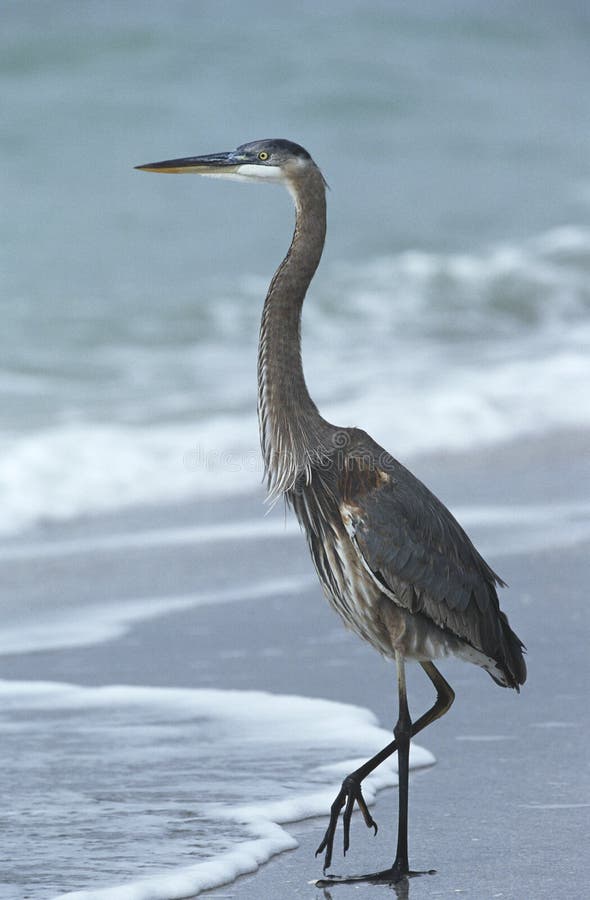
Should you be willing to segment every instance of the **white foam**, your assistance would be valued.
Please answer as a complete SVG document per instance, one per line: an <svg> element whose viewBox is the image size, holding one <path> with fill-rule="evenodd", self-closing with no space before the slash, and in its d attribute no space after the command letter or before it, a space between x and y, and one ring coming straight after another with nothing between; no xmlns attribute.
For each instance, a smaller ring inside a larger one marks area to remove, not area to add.
<svg viewBox="0 0 590 900"><path fill-rule="evenodd" d="M0 778L7 818L3 839L14 887L20 895L36 898L52 893L71 900L168 900L191 896L253 870L276 853L297 846L283 824L326 813L344 773L389 742L392 734L378 727L372 714L365 709L322 700L254 692L112 686L95 688L50 683L0 682L0 717L4 724L3 761ZM376 788L397 783L394 764L379 767L375 779L368 779L366 797L372 798ZM432 754L413 746L411 763L414 767L433 764ZM325 763L339 759L337 768ZM23 758L23 740L29 749Z"/></svg>
<svg viewBox="0 0 590 900"><path fill-rule="evenodd" d="M198 425L176 425L145 427L114 425L81 424L50 428L43 431L0 439L0 491L3 501L0 513L0 532L18 531L32 522L45 518L61 520L85 513L111 510L137 503L154 502L201 494L234 494L252 490L260 484L262 476L257 445L255 414L246 423L220 418ZM236 430L243 442L231 447Z"/></svg>

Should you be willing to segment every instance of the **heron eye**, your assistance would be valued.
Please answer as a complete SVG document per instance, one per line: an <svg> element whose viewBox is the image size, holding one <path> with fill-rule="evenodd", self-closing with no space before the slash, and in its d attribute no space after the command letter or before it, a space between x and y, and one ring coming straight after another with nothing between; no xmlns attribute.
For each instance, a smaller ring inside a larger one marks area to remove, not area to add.
<svg viewBox="0 0 590 900"><path fill-rule="evenodd" d="M269 156L268 152L264 151L260 151L258 155L258 158L263 161L267 160Z"/></svg>

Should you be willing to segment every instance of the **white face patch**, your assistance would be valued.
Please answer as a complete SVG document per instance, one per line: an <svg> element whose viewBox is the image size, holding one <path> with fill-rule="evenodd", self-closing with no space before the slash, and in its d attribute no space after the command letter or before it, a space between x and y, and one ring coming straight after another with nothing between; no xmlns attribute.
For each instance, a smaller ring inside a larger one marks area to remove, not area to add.
<svg viewBox="0 0 590 900"><path fill-rule="evenodd" d="M250 164L243 164L238 167L236 171L240 179L249 180L260 180L270 182L282 182L285 178L282 170L279 166L274 166Z"/></svg>
<svg viewBox="0 0 590 900"><path fill-rule="evenodd" d="M252 164L244 164L229 168L222 168L218 169L214 168L199 170L195 168L192 171L207 177L217 178L236 181L247 182L259 181L269 183L282 183L285 179L284 174L280 168L275 166L267 166ZM191 171L189 168L183 171Z"/></svg>

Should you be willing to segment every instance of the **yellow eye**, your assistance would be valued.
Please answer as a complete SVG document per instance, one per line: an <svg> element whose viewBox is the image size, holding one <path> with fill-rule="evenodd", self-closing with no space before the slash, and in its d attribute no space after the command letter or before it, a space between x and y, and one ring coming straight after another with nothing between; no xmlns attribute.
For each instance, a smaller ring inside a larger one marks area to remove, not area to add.
<svg viewBox="0 0 590 900"><path fill-rule="evenodd" d="M258 155L258 158L263 161L265 161L268 159L269 155L266 151L260 151Z"/></svg>

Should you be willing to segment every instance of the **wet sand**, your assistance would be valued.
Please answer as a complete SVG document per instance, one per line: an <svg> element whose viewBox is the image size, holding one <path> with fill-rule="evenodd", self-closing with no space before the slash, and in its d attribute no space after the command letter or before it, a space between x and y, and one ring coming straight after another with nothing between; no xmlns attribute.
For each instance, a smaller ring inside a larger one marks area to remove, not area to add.
<svg viewBox="0 0 590 900"><path fill-rule="evenodd" d="M417 899L462 895L475 898L583 898L587 891L586 850L590 821L587 699L589 626L587 589L590 474L587 435L570 435L477 453L417 460L411 467L456 510L493 506L540 510L538 528L510 523L467 526L469 531L511 589L502 593L502 605L528 650L529 679L520 695L497 687L485 673L453 659L440 665L458 695L451 712L422 735L419 742L437 756L436 766L412 775L410 793L410 860L415 869L437 869L437 874L414 879L396 894ZM234 586L248 587L265 579L301 579L300 593L273 591L267 596L171 612L134 625L122 635L94 645L1 656L0 677L13 679L257 689L340 700L372 708L385 728L394 725L396 701L393 667L343 628L315 583L303 538L291 527L279 538L253 535L249 540L191 542L187 529L263 520L262 495L139 510L52 526L2 544L3 599L9 624L61 607ZM358 898L396 895L389 886L343 885L323 890L308 883L323 873L314 852L327 822L314 820L291 826L300 848L275 858L255 874L208 893L212 897L267 898ZM332 870L337 873L366 873L388 866L394 854L397 794L389 790L380 794L373 813L381 828L375 838L355 816L350 852L344 862L338 845ZM431 687L417 666L409 672L410 708L418 716L432 701ZM123 535L175 531L179 539L154 545L124 542ZM44 556L26 550L39 545L63 549ZM285 513L275 508L276 523Z"/></svg>

